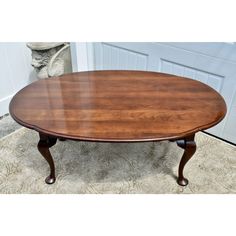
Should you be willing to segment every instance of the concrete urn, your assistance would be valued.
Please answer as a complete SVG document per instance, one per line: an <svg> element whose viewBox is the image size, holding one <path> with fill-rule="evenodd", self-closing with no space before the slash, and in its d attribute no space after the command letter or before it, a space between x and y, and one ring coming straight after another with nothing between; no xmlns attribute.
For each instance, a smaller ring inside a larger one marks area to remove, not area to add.
<svg viewBox="0 0 236 236"><path fill-rule="evenodd" d="M32 60L31 64L34 68L36 72L39 79L42 79L54 76L58 76L64 74L73 72L72 71L71 54L70 49L70 45L69 43L61 42L33 42L31 43L27 43L27 47L31 49L32 53Z"/></svg>

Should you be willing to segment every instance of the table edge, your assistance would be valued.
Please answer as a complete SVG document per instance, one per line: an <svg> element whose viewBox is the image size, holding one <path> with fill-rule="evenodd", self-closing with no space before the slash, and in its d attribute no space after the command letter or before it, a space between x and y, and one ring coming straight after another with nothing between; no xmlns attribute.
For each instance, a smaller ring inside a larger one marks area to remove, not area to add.
<svg viewBox="0 0 236 236"><path fill-rule="evenodd" d="M95 138L78 136L63 134L46 130L34 125L31 125L17 118L11 110L11 108L9 109L11 117L16 121L16 122L24 127L28 128L47 135L59 138L64 138L72 140L84 141L99 142L113 142L120 143L141 142L161 141L170 140L177 140L203 130L210 128L214 126L223 120L226 115L225 111L224 115L217 120L208 124L204 125L200 127L197 127L193 129L179 134L180 135L169 136L161 138L154 138L156 137L150 138L136 138L130 139L104 138Z"/></svg>
<svg viewBox="0 0 236 236"><path fill-rule="evenodd" d="M219 96L220 96L224 104L224 108L223 115L216 120L210 123L200 126L188 131L180 133L179 135L163 137L155 138L156 137L150 138L134 138L130 139L104 138L96 138L86 137L71 135L63 134L46 130L37 126L28 123L23 121L15 116L13 111L12 108L13 107L12 102L14 101L14 97L27 87L31 85L30 84L24 87L17 92L12 98L9 105L9 112L12 118L19 124L25 127L47 135L60 138L64 138L72 140L84 141L99 142L120 142L118 143L127 142L149 142L154 141L175 140L180 139L187 136L195 133L201 131L208 129L214 126L222 121L225 117L227 113L227 106L224 99L221 94L208 85L203 83L203 84L209 88ZM161 73L152 71L147 71L150 73L154 73L165 74L176 77L175 76L175 75L165 73ZM95 71L83 71L81 72L77 72L75 73L93 72ZM64 75L52 77L49 79L61 77ZM179 76L180 77L186 79L193 80L193 79L185 77ZM109 70L104 70L107 71L111 71ZM144 71L139 71L142 72L146 72ZM72 74L76 74L74 73L69 73ZM122 71L124 70L120 70L118 71ZM201 83L203 82L197 81ZM102 69L101 72L103 71Z"/></svg>

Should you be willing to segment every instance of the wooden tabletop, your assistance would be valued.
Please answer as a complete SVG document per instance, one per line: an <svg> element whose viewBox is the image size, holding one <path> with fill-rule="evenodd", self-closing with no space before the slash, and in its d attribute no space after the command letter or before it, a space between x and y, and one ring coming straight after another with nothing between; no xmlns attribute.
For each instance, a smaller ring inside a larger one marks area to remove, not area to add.
<svg viewBox="0 0 236 236"><path fill-rule="evenodd" d="M214 90L208 86L200 82L185 78L162 73L138 71L93 71L91 72L80 72L37 81L20 90L13 98L10 104L10 112L13 118L22 125L40 132L54 136L82 140L117 142L129 142L174 139L180 138L215 125L223 119L226 113L226 105L222 97Z"/></svg>

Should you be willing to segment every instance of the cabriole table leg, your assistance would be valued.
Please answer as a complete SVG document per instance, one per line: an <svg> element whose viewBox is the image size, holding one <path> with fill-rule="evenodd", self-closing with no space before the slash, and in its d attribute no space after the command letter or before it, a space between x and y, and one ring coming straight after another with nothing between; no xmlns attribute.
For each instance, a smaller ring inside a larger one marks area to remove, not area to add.
<svg viewBox="0 0 236 236"><path fill-rule="evenodd" d="M49 150L49 148L56 144L57 138L50 136L44 135L46 134L39 133L40 139L40 140L38 144L38 149L39 151L48 163L50 167L50 174L45 180L46 183L49 184L53 184L55 181L56 180L55 175L55 168L53 159Z"/></svg>
<svg viewBox="0 0 236 236"><path fill-rule="evenodd" d="M184 153L181 159L179 166L177 183L182 186L184 186L188 185L188 179L185 178L183 174L184 167L185 165L191 158L195 152L196 150L196 144L194 140L195 133L193 135L186 137L182 140L177 140L177 145L182 148L184 149Z"/></svg>

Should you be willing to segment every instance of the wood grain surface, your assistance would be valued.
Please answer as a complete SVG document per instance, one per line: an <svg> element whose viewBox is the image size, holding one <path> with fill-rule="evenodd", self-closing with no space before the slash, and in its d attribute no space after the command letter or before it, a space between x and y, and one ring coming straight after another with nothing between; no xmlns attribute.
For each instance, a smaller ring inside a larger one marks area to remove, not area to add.
<svg viewBox="0 0 236 236"><path fill-rule="evenodd" d="M177 139L211 127L221 121L224 117L226 113L226 105L221 95L207 85L197 81L172 75L154 72L136 71L92 71L90 72L79 72L37 81L20 90L13 98L10 104L10 113L15 120L22 125L48 135L78 140L118 142L128 142Z"/></svg>

